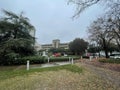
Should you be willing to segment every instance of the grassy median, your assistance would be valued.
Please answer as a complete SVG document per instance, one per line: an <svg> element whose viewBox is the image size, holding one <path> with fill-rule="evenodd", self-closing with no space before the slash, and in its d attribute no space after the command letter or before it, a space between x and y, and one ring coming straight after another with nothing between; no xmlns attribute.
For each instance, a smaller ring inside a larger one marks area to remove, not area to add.
<svg viewBox="0 0 120 90"><path fill-rule="evenodd" d="M88 69L80 64L76 64L72 65L67 65L52 67L46 68L42 68L32 69L28 71L27 71L23 69L18 70L14 69L13 68L5 71L5 70L0 71L0 90L89 90L115 90L115 86L111 84L111 83L106 80L104 80L99 77Z"/></svg>

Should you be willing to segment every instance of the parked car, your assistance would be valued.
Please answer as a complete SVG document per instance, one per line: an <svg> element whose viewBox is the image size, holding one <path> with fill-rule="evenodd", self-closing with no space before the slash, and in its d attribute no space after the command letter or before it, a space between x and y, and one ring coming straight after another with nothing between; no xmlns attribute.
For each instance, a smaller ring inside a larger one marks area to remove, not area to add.
<svg viewBox="0 0 120 90"><path fill-rule="evenodd" d="M110 58L116 59L120 59L120 54L112 54L111 53Z"/></svg>
<svg viewBox="0 0 120 90"><path fill-rule="evenodd" d="M60 57L62 55L59 53L54 53L53 56L56 57Z"/></svg>

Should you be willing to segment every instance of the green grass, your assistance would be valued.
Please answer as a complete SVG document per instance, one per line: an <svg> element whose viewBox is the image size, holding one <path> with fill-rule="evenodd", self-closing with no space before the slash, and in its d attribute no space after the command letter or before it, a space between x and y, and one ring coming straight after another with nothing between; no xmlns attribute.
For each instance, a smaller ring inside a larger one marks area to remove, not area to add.
<svg viewBox="0 0 120 90"><path fill-rule="evenodd" d="M81 73L83 70L83 69L75 65L62 65L64 66L60 66L50 67L44 68L30 69L29 71L25 70L16 70L12 69L15 67L11 67L13 68L11 69L6 68L6 71L5 69L1 71L0 72L0 80L2 80L12 78L17 76L28 75L29 73L38 72L51 71L56 71L65 69L66 70L77 73Z"/></svg>
<svg viewBox="0 0 120 90"><path fill-rule="evenodd" d="M70 65L71 64L67 65L53 67L43 68L32 69L28 71L22 69L18 69L18 67L14 69L14 67L13 67L9 69L9 67L5 67L4 70L0 71L0 90L59 90L57 89L62 90L97 90L119 90L110 82L106 80L108 79L103 79L96 74L91 71L91 70L79 63L80 64Z"/></svg>

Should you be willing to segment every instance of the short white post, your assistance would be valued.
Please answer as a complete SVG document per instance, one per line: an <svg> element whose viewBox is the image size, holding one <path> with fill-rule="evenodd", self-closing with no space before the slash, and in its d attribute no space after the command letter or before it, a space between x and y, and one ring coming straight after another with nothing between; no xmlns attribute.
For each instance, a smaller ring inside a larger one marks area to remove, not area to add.
<svg viewBox="0 0 120 90"><path fill-rule="evenodd" d="M82 55L81 57L81 61L83 59Z"/></svg>
<svg viewBox="0 0 120 90"><path fill-rule="evenodd" d="M98 59L97 55L96 57L96 61Z"/></svg>
<svg viewBox="0 0 120 90"><path fill-rule="evenodd" d="M89 57L90 61L92 60L92 56Z"/></svg>
<svg viewBox="0 0 120 90"><path fill-rule="evenodd" d="M27 70L29 70L29 61L27 61Z"/></svg>
<svg viewBox="0 0 120 90"><path fill-rule="evenodd" d="M48 56L48 64L50 59Z"/></svg>
<svg viewBox="0 0 120 90"><path fill-rule="evenodd" d="M74 62L73 61L73 57L72 60L72 65Z"/></svg>

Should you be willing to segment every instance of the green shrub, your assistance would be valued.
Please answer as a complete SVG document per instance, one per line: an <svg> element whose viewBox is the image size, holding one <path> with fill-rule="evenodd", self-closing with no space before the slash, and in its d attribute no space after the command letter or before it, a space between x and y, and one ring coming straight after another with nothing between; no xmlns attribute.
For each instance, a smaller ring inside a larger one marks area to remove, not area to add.
<svg viewBox="0 0 120 90"><path fill-rule="evenodd" d="M70 59L67 57L50 57L50 62L54 62L61 61L68 61Z"/></svg>
<svg viewBox="0 0 120 90"><path fill-rule="evenodd" d="M113 63L120 64L120 59L100 59L99 62L106 63Z"/></svg>
<svg viewBox="0 0 120 90"><path fill-rule="evenodd" d="M50 62L54 62L63 61L69 61L69 57L50 57ZM74 55L74 57L70 57L71 60L73 58L73 60L79 59L79 57L75 57ZM46 60L48 59L46 58L45 58Z"/></svg>
<svg viewBox="0 0 120 90"><path fill-rule="evenodd" d="M30 63L31 64L39 64L47 62L46 61L45 57L41 56L28 56L30 57L25 57L21 59L24 63L25 60L25 64L29 59Z"/></svg>
<svg viewBox="0 0 120 90"><path fill-rule="evenodd" d="M0 65L13 65L16 61L17 57L19 57L19 54L15 53L8 53L10 54L6 54L4 57L0 56L1 60L0 58Z"/></svg>
<svg viewBox="0 0 120 90"><path fill-rule="evenodd" d="M45 57L37 56L28 56L26 57L20 58L14 57L8 58L10 59L5 59L6 62L5 63L1 62L0 61L0 65L25 65L29 59L31 65L32 64L39 64L47 62L45 61Z"/></svg>
<svg viewBox="0 0 120 90"><path fill-rule="evenodd" d="M47 63L48 59L48 57L40 56L29 56L20 58L19 56L19 58L14 56L15 55L11 55L15 57L11 57L7 59L6 59L5 63L6 61L6 63L2 65L25 65L29 59L30 63L31 64L38 64ZM50 57L50 62L54 62L65 61L69 61L69 57ZM79 59L79 57L73 56L74 57L70 57L73 58L74 60ZM0 62L0 66L1 64L3 62Z"/></svg>

